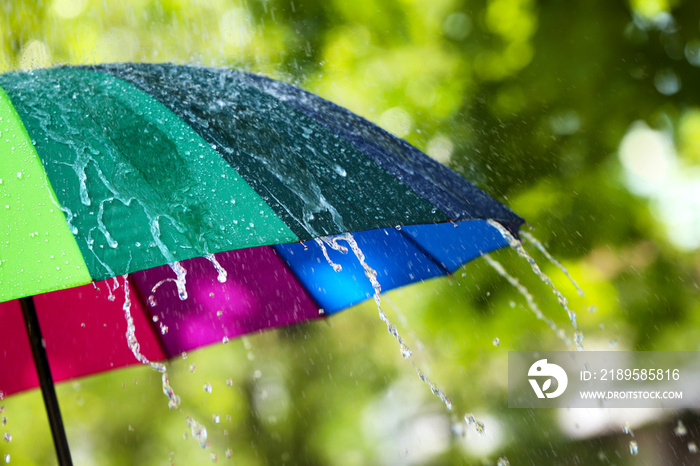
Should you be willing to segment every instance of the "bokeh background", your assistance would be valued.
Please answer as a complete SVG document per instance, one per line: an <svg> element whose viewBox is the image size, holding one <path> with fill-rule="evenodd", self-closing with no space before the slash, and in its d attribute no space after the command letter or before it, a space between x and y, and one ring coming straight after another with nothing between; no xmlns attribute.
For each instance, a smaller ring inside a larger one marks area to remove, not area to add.
<svg viewBox="0 0 700 466"><path fill-rule="evenodd" d="M0 4L0 71L103 62L162 62L238 68L290 82L348 108L407 140L468 178L527 219L532 231L569 269L588 294L581 299L559 271L530 249L578 311L585 349L695 351L700 347L700 3L690 0L223 0L201 1L3 0ZM328 320L255 335L188 354L170 363L172 384L183 400L182 411L169 411L157 374L147 368L135 367L62 384L57 388L76 464L314 464L494 464L506 457L511 464L700 464L698 412L650 410L525 410L507 408L507 351L567 349L554 333L527 309L524 299L483 260L476 260L452 276L386 294L385 309L413 350L417 363L452 398L454 413L447 412L402 358L370 302ZM0 458L13 464L51 464L55 459L40 394L36 390L3 399ZM492 254L529 289L546 315L568 330L567 318L551 293L511 250ZM195 417L207 427L211 446L203 450L190 435L184 415ZM483 437L461 421L468 411L486 424ZM637 456L629 453L631 439L640 446ZM635 438L622 431L628 422Z"/></svg>

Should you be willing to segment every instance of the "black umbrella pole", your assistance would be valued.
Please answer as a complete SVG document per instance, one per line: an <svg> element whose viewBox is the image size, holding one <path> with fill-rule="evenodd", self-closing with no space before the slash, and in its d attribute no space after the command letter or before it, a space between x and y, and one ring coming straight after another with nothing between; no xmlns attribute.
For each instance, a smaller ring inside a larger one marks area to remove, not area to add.
<svg viewBox="0 0 700 466"><path fill-rule="evenodd" d="M32 296L19 299L28 335L44 401L48 416L58 461L61 466L72 466L72 461L65 431L52 377L45 347Z"/></svg>

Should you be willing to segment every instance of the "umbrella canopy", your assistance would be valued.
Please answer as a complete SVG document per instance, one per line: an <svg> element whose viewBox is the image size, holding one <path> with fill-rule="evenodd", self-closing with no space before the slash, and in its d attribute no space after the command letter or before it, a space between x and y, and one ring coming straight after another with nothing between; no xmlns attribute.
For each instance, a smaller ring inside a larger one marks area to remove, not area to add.
<svg viewBox="0 0 700 466"><path fill-rule="evenodd" d="M295 87L255 75L235 71L171 65L123 64L61 68L0 75L0 221L6 233L0 245L0 390L11 394L37 385L17 299L33 295L54 379L63 380L137 362L124 342L126 328L120 300L106 300L108 281L97 290L89 283L129 274L132 310L142 351L151 360L161 360L197 347L250 332L330 315L370 297L374 293L361 265L350 256L329 250L330 259L344 267L339 273L329 266L315 238L352 232L385 290L449 273L477 256L508 244L500 232L485 221L495 220L516 236L522 219L448 168L430 159L416 148L346 110ZM153 286L186 271L187 289L167 285L153 293Z"/></svg>

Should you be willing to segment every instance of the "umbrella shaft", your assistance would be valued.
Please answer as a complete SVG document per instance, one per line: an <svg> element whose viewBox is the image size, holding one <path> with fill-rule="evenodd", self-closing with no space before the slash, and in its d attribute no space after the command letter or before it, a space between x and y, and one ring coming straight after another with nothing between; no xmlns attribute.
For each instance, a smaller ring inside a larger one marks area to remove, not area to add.
<svg viewBox="0 0 700 466"><path fill-rule="evenodd" d="M40 385L49 420L58 461L61 466L72 465L71 456L56 394L44 343L41 333L38 319L32 297L20 298L20 302Z"/></svg>

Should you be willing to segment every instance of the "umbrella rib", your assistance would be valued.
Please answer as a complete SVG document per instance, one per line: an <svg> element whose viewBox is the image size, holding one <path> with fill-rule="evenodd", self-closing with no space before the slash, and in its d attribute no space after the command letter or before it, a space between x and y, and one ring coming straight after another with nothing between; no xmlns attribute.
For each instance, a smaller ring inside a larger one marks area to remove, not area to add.
<svg viewBox="0 0 700 466"><path fill-rule="evenodd" d="M452 272L440 261L436 258L427 250L412 236L406 232L402 229L398 230L401 235L410 243L414 246L422 253L442 271L445 276L451 276Z"/></svg>
<svg viewBox="0 0 700 466"><path fill-rule="evenodd" d="M299 278L295 271L287 262L277 251L275 245L271 245L270 247L276 256L288 271L295 281L307 296L315 305L317 309L322 309L322 307L312 294L308 291L302 282ZM299 243L306 248L308 247L302 243ZM324 311L323 317L327 317Z"/></svg>

